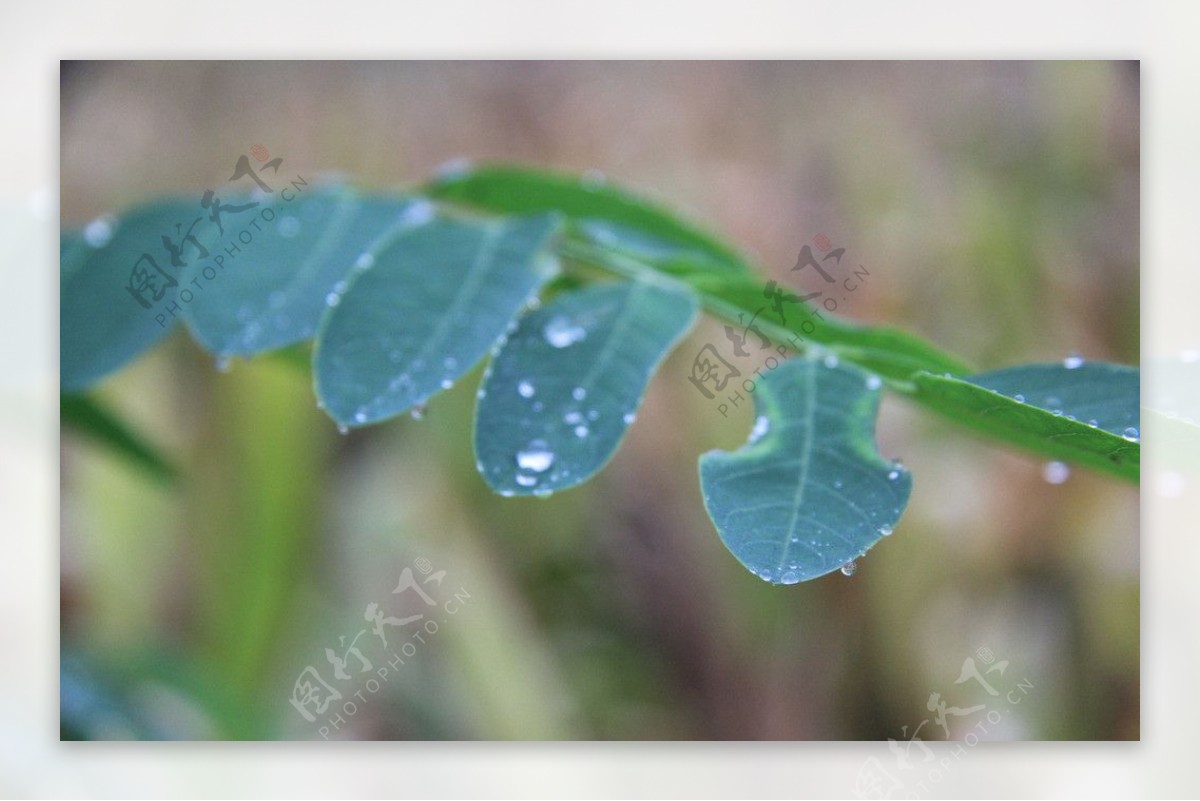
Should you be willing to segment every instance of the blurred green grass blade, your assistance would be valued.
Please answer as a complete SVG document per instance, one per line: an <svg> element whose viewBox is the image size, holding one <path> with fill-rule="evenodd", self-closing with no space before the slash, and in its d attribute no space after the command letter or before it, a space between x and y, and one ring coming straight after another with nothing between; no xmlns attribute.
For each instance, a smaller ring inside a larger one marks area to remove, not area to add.
<svg viewBox="0 0 1200 801"><path fill-rule="evenodd" d="M272 221L261 221L250 243L241 246L214 278L206 281L204 271L213 272L212 260L195 260L183 270L184 285L195 279L204 287L184 309L186 323L194 337L217 357L245 356L291 345L308 339L315 333L329 294L343 289L348 275L376 240L389 231L406 210L419 206L400 197L365 196L343 187L312 189L287 201L277 199L256 212L261 216L265 209L274 212Z"/></svg>
<svg viewBox="0 0 1200 801"><path fill-rule="evenodd" d="M557 268L545 251L561 222L554 214L483 222L438 217L419 225L406 225L371 249L373 267L352 273L347 290L329 305L318 331L314 364L317 393L330 416L342 426L360 426L392 417L426 401L469 371L504 335L520 311Z"/></svg>
<svg viewBox="0 0 1200 801"><path fill-rule="evenodd" d="M727 272L748 272L749 268L743 258L730 246L700 229L679 219L677 215L652 202L609 184L602 179L585 176L575 176L511 166L486 166L444 175L421 190L436 199L462 203L497 213L522 214L560 212L593 236L623 242L635 252L660 251L665 255L679 250L693 251L706 257L712 269Z"/></svg>
<svg viewBox="0 0 1200 801"><path fill-rule="evenodd" d="M74 431L93 440L128 459L158 479L167 482L173 481L177 475L176 468L160 451L115 414L89 395L63 393L60 397L60 420L63 428Z"/></svg>
<svg viewBox="0 0 1200 801"><path fill-rule="evenodd" d="M691 329L699 303L686 287L640 281L621 281L565 292L538 310L525 314L489 367L476 410L474 437L478 468L490 487L504 495L540 495L572 487L589 479L609 461L634 418L650 378L669 350Z"/></svg>
<svg viewBox="0 0 1200 801"><path fill-rule="evenodd" d="M1137 483L1140 475L1139 371L1132 367L1089 361L1072 368L1059 364L1030 364L959 378L922 373L913 377L914 397L934 410L980 432L1052 459L1079 463Z"/></svg>
<svg viewBox="0 0 1200 801"><path fill-rule="evenodd" d="M754 396L757 420L748 444L734 452L709 451L700 458L699 471L705 506L725 545L746 568L769 583L793 584L833 572L858 557L891 532L906 507L911 489L911 477L905 469L882 458L875 448L874 429L880 398L880 380L857 368L808 357L791 359L763 377Z"/></svg>
<svg viewBox="0 0 1200 801"><path fill-rule="evenodd" d="M70 232L62 238L60 257L60 387L68 392L84 389L128 363L168 334L176 319L165 311L175 302L180 282L161 241L165 236L175 236L177 223L186 226L202 212L196 199L166 199L132 209L117 219L95 221L84 228L82 236ZM156 301L149 292L142 295L148 307L142 305L130 289L134 268L154 278L163 295ZM197 230L199 242L207 235Z"/></svg>

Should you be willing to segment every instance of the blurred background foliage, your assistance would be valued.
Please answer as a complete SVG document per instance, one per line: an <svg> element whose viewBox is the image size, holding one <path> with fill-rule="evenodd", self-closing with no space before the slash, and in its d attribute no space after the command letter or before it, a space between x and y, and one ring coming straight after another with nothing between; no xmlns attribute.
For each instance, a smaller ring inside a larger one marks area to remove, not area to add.
<svg viewBox="0 0 1200 801"><path fill-rule="evenodd" d="M1061 485L1047 482L1040 461L992 446L900 400L886 399L878 430L882 451L913 469L914 498L896 533L871 551L852 578L835 575L792 587L770 586L746 572L724 549L701 505L695 461L704 450L739 446L752 425L747 404L725 416L685 380L698 347L725 341L718 323L705 319L664 366L616 459L592 483L542 501L492 496L474 469L469 428L479 371L431 403L424 420L400 419L342 436L315 405L308 368L293 352L236 363L224 373L183 332L100 385L94 395L165 451L179 475L169 482L66 430L62 436L61 607L63 737L314 738L322 735L287 702L305 665L329 673L323 650L360 630L367 602L388 602L401 570L423 557L472 599L332 736L351 738L877 739L944 738L927 703L932 691L961 708L988 702L1003 713L987 739L1136 739L1139 735L1138 489L1077 470ZM1080 354L1138 364L1139 102L1137 64L1093 62L507 63L72 63L61 66L61 215L65 227L161 194L199 194L227 180L237 157L261 142L291 175L336 171L369 188L421 182L448 159L518 162L573 171L598 170L703 222L748 253L767 277L786 282L800 247L824 233L871 276L842 311L859 320L891 323L922 334L984 368ZM1033 685L1019 705L954 682L983 648L1008 667L987 676L998 686ZM960 739L982 716L949 718L949 736Z"/></svg>

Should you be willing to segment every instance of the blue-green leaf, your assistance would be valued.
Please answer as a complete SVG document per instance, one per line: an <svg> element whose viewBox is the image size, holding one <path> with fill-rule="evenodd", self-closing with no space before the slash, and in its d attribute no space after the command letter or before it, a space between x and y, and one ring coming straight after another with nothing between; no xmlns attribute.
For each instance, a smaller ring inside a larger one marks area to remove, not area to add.
<svg viewBox="0 0 1200 801"><path fill-rule="evenodd" d="M1065 363L1025 365L958 378L921 373L913 377L917 399L936 411L978 431L1053 459L1081 463L1136 482L1140 474L1140 380L1137 368L1105 363L1070 360Z"/></svg>
<svg viewBox="0 0 1200 801"><path fill-rule="evenodd" d="M261 224L259 234L218 272L209 261L195 261L184 270L185 284L195 279L205 287L185 309L185 320L196 339L217 356L250 355L303 341L312 336L326 307L326 296L345 287L339 285L361 258L365 264L370 247L397 222L406 208L416 208L399 197L362 196L346 189L318 190L270 205L274 219ZM204 281L203 270L217 273L211 280Z"/></svg>
<svg viewBox="0 0 1200 801"><path fill-rule="evenodd" d="M67 391L81 390L120 368L164 337L174 325L175 316L167 310L175 303L180 280L163 247L162 238L176 235L176 224L186 225L201 213L197 200L167 200L133 209L118 219L95 220L80 233L68 233L62 237L60 259L60 386ZM135 269L154 279L156 288L139 293L134 275ZM198 242L208 235L199 233Z"/></svg>
<svg viewBox="0 0 1200 801"><path fill-rule="evenodd" d="M746 568L770 583L792 584L842 569L892 531L907 504L912 480L905 469L880 457L873 439L880 394L879 378L831 359L793 358L767 374L758 383L754 396L757 419L748 444L733 453L711 451L700 458L700 476L705 505L725 545Z"/></svg>
<svg viewBox="0 0 1200 801"><path fill-rule="evenodd" d="M545 251L560 222L554 215L483 222L440 218L417 225L404 225L370 249L370 267L352 272L344 295L332 294L318 331L314 359L316 392L330 415L342 426L364 425L402 413L448 387L481 359L505 334L519 312L556 269Z"/></svg>
<svg viewBox="0 0 1200 801"><path fill-rule="evenodd" d="M491 487L505 495L546 494L585 482L608 462L634 418L647 385L659 363L693 324L699 305L694 295L682 285L636 281L595 285L559 295L545 306L524 316L490 366L480 394L475 423L475 448L480 472Z"/></svg>

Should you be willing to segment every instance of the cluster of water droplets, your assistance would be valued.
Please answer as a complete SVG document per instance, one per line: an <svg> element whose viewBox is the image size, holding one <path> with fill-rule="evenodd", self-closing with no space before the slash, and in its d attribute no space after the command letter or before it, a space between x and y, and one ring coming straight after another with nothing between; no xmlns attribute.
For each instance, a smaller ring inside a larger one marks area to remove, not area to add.
<svg viewBox="0 0 1200 801"><path fill-rule="evenodd" d="M342 298L348 287L347 281L343 280L339 280L334 285L329 293L325 296L325 305L330 308L335 307L340 303Z"/></svg>

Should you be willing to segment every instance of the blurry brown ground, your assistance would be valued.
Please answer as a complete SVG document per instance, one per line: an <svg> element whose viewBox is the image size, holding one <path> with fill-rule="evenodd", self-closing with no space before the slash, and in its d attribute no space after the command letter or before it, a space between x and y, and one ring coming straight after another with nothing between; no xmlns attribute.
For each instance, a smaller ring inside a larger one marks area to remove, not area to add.
<svg viewBox="0 0 1200 801"><path fill-rule="evenodd" d="M793 587L771 587L745 572L722 546L700 503L695 458L707 449L736 447L750 430L749 410L726 419L685 381L694 350L723 336L711 319L699 326L654 380L639 419L613 463L591 484L542 502L493 497L474 472L469 435L473 380L434 401L424 422L401 419L341 438L315 407L305 374L262 358L221 375L183 333L102 385L100 394L169 448L186 474L179 486L165 489L83 442L63 436L63 649L120 690L116 697L167 737L315 737L287 702L296 673L360 623L362 606L391 592L398 569L420 555L447 569L475 600L402 679L356 715L342 736L369 738L905 739L925 719L931 691L960 706L996 701L956 682L964 661L986 647L1009 667L988 676L1007 688L1024 677L1034 688L989 731L993 739L1137 739L1139 730L1138 494L1135 488L1077 470L1063 486L1044 482L1040 461L985 443L900 401L888 400L878 429L881 448L914 471L914 498L895 535L871 550L852 579L836 575ZM1139 107L1137 65L1098 63L86 63L63 65L61 219L68 226L164 193L196 195L226 179L237 156L261 142L294 174L341 171L370 188L415 183L453 157L602 172L702 220L753 257L765 274L784 281L800 247L822 232L872 272L846 313L915 330L983 368L1081 354L1138 363ZM297 500L292 519L255 518L255 499L273 492ZM980 716L951 719L951 736L961 737ZM931 719L921 737L944 736Z"/></svg>

